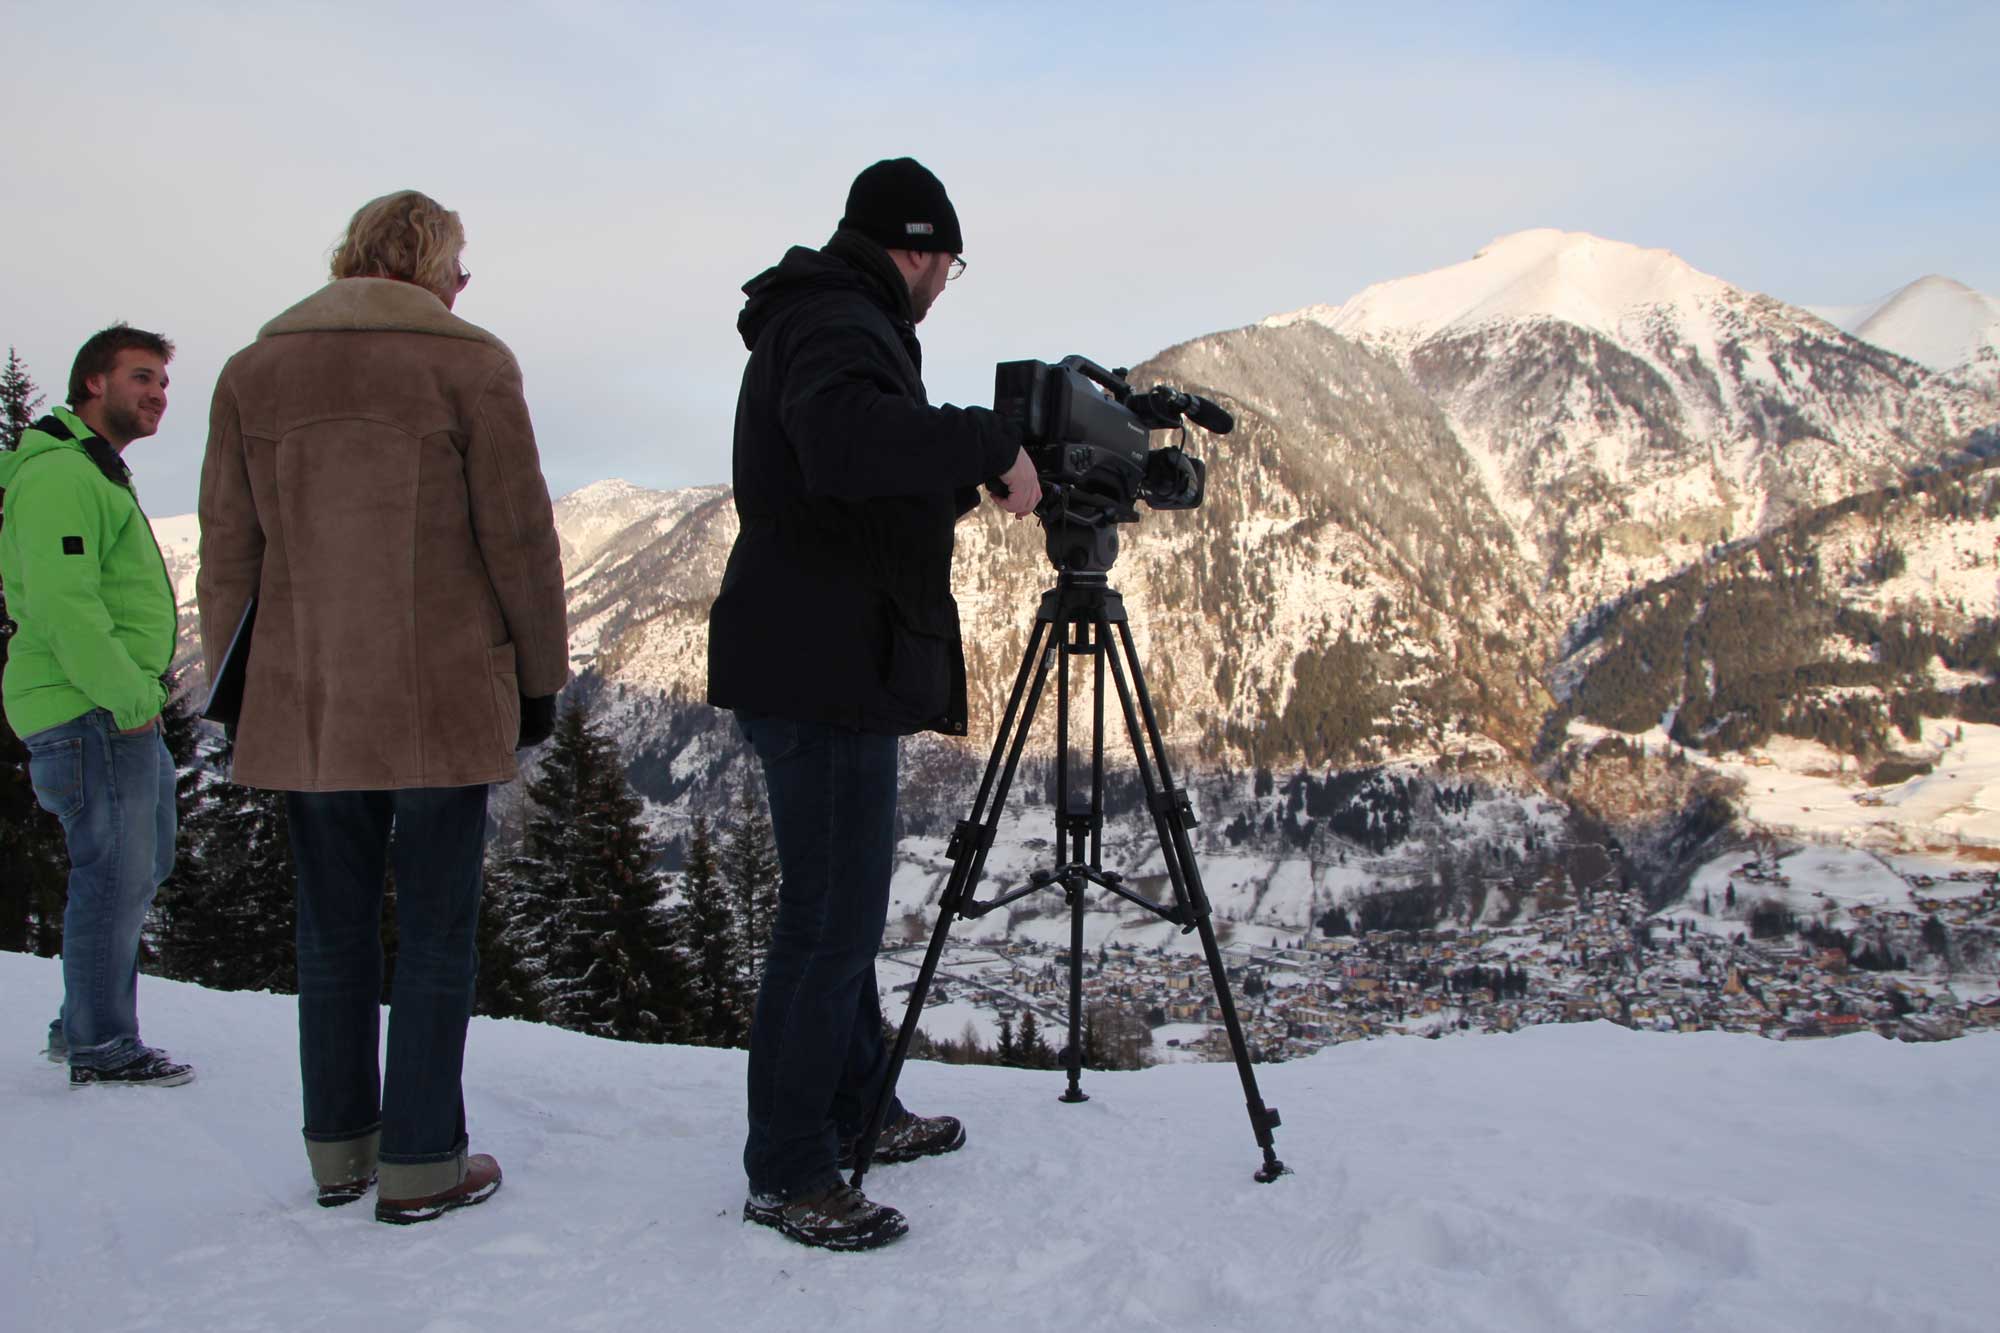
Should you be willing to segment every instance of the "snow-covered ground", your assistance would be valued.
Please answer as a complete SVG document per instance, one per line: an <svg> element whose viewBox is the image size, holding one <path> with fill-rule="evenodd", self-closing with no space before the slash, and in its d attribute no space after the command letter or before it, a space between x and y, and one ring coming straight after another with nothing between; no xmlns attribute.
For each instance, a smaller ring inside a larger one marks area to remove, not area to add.
<svg viewBox="0 0 2000 1333"><path fill-rule="evenodd" d="M1265 1097L1285 1113L1277 1146L1296 1174L1263 1186L1233 1069L1200 1063L1086 1077L1087 1104L1059 1105L1061 1074L913 1065L904 1088L918 1109L962 1114L970 1141L960 1154L871 1172L869 1190L910 1214L911 1236L872 1255L813 1253L741 1222L742 1054L618 1044L521 1023L474 1022L466 1087L474 1145L503 1161L507 1185L490 1204L407 1230L376 1225L366 1206L315 1208L298 1139L294 1012L289 999L144 980L145 1034L201 1068L185 1089L67 1091L61 1072L33 1055L60 982L53 962L0 954L0 1121L13 1148L13 1183L0 1202L0 1327L27 1331L141 1329L419 1331L691 1329L884 1329L1637 1330L1986 1330L2000 1295L1989 1236L2000 1201L2000 1147L1990 1131L2000 1082L2000 1036L1910 1047L1867 1037L1783 1044L1726 1035L1650 1036L1603 1024L1539 1028L1508 1037L1360 1042L1259 1071Z"/></svg>
<svg viewBox="0 0 2000 1333"><path fill-rule="evenodd" d="M1931 718L1920 720L1921 740L1906 747L1904 757L1930 763L1933 770L1890 785L1870 787L1857 760L1810 741L1776 736L1752 752L1715 759L1675 743L1663 726L1623 739L1658 755L1675 754L1743 782L1740 806L1750 827L1779 837L1960 858L1971 852L1981 864L2000 843L2000 726ZM1567 732L1572 739L1591 743L1616 733L1581 721L1572 721Z"/></svg>

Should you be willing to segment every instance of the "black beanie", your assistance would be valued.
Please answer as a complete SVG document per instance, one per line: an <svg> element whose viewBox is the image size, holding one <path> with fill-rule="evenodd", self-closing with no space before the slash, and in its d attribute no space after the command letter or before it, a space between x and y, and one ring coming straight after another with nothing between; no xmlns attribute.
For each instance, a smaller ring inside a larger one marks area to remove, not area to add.
<svg viewBox="0 0 2000 1333"><path fill-rule="evenodd" d="M888 249L961 254L964 246L956 213L937 177L913 159L905 157L880 161L860 172L851 186L840 227L856 231Z"/></svg>

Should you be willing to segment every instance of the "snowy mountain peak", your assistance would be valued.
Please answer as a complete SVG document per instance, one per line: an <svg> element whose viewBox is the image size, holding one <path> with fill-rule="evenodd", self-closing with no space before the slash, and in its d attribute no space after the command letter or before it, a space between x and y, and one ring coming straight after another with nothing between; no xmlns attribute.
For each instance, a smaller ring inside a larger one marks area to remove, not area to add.
<svg viewBox="0 0 2000 1333"><path fill-rule="evenodd" d="M673 505L675 493L654 491L620 479L609 479L588 484L554 502L556 523L561 536L564 567L572 576L603 552L606 545L643 519Z"/></svg>
<svg viewBox="0 0 2000 1333"><path fill-rule="evenodd" d="M1466 331L1510 320L1554 319L1616 339L1635 316L1667 306L1688 315L1734 291L1726 282L1696 270L1671 252L1613 241L1585 233L1540 228L1502 236L1476 252L1472 259L1430 272L1374 284L1338 307L1312 307L1265 321L1274 327L1311 320L1359 341L1405 348L1447 331Z"/></svg>
<svg viewBox="0 0 2000 1333"><path fill-rule="evenodd" d="M1872 303L1847 307L1812 307L1814 313L1852 335L1936 370L1950 370L2000 359L2000 301L1947 276L1928 274Z"/></svg>
<svg viewBox="0 0 2000 1333"><path fill-rule="evenodd" d="M562 497L556 504L571 509L592 508L615 504L638 495L651 493L644 488L623 479L611 478L590 483Z"/></svg>

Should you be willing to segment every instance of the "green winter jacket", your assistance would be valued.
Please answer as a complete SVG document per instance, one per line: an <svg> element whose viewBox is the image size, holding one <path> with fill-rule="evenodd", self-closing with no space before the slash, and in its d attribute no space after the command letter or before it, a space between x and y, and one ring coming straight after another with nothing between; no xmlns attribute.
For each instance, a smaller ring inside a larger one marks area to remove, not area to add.
<svg viewBox="0 0 2000 1333"><path fill-rule="evenodd" d="M80 442L94 434L74 413L58 407L53 415L77 438L65 441L39 425L24 432L17 451L0 451L0 490L4 490L4 518L0 520L0 592L4 592L7 614L19 627L10 642L1 694L8 723L22 738L73 719L99 706L110 711L121 729L137 728L160 712L168 695L161 679L175 653L176 601L161 552L132 489L107 477Z"/></svg>

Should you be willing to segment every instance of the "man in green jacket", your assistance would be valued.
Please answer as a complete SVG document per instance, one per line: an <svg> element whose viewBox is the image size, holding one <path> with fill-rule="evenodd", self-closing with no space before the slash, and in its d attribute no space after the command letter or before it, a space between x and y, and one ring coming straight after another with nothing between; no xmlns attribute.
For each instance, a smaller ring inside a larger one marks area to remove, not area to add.
<svg viewBox="0 0 2000 1333"><path fill-rule="evenodd" d="M194 1071L140 1042L136 1009L137 959L143 922L156 891L173 867L176 831L175 772L158 720L168 694L161 678L174 655L176 596L121 454L132 441L154 435L165 409L171 341L120 323L91 337L78 353L69 381L68 402L24 433L16 452L0 452L0 584L15 631L0 692L8 722L30 751L30 778L39 804L63 822L71 864L64 924L64 1000L49 1036L49 1059L68 1062L71 1088L105 1084L169 1086L189 1082Z"/></svg>

